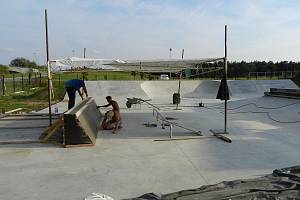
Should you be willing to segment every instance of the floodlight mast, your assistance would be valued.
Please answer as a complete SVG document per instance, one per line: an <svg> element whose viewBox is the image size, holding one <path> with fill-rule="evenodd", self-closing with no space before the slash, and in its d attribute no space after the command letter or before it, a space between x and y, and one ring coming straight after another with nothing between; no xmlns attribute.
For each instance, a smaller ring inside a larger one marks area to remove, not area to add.
<svg viewBox="0 0 300 200"><path fill-rule="evenodd" d="M181 69L180 67L179 75L178 86L178 90L177 95L179 95L179 99L180 101L180 96L181 82L182 75L183 65ZM181 110L178 108L179 102L179 101L176 102L176 106L175 110ZM182 49L182 53L181 56L183 62L184 54L184 49Z"/></svg>
<svg viewBox="0 0 300 200"><path fill-rule="evenodd" d="M51 103L51 84L50 86L51 78L51 74L49 58L49 54L48 37L48 30L47 13L47 9L45 9L45 25L46 41L46 50L47 62L48 78L48 98L49 114L49 126L53 125L52 124L52 120Z"/></svg>
<svg viewBox="0 0 300 200"><path fill-rule="evenodd" d="M182 69L180 69L179 76L179 81L178 92L180 95L181 83L182 73ZM182 49L182 54L181 57L183 61L184 55L184 49ZM183 67L183 66L182 65L182 67Z"/></svg>

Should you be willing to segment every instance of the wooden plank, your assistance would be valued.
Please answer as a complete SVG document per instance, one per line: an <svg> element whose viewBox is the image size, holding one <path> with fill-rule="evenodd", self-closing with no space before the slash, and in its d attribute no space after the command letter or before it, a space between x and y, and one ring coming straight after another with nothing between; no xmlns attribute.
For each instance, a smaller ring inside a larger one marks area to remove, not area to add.
<svg viewBox="0 0 300 200"><path fill-rule="evenodd" d="M89 144L82 144L68 145L64 145L65 148L76 147L86 147L95 146L95 144L91 143Z"/></svg>
<svg viewBox="0 0 300 200"><path fill-rule="evenodd" d="M215 136L205 136L193 137L195 136L191 137L186 136L184 137L176 137L172 138L160 139L156 139L153 141L174 141L187 140L202 139L206 139L214 137Z"/></svg>
<svg viewBox="0 0 300 200"><path fill-rule="evenodd" d="M39 143L42 141L38 140L12 140L10 141L0 141L0 145L17 144L26 144Z"/></svg>
<svg viewBox="0 0 300 200"><path fill-rule="evenodd" d="M224 130L220 129L221 130L214 130L210 129L210 132L214 133L213 134L213 136L217 137L217 138L229 143L233 142L232 141L231 139L225 136L223 135L225 134L226 135L230 134L227 132L225 133Z"/></svg>
<svg viewBox="0 0 300 200"><path fill-rule="evenodd" d="M51 127L50 127L43 133L41 137L43 137L42 140L42 142L46 142L56 131L64 126L64 122L63 118L58 119ZM46 135L45 136L45 137L42 136Z"/></svg>
<svg viewBox="0 0 300 200"><path fill-rule="evenodd" d="M232 140L220 134L214 134L215 138L216 136L217 138L229 143L233 142L232 141Z"/></svg>
<svg viewBox="0 0 300 200"><path fill-rule="evenodd" d="M24 109L22 108L16 108L18 109L11 110L4 113L5 114L9 114L21 111L22 110Z"/></svg>

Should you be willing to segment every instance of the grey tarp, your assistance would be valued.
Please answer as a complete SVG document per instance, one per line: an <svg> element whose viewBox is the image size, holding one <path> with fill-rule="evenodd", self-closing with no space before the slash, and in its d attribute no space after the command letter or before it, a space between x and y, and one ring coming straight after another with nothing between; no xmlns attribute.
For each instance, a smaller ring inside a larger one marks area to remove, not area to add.
<svg viewBox="0 0 300 200"><path fill-rule="evenodd" d="M157 195L152 193L146 194L136 198L126 199L129 200L174 200L172 199L181 200L211 200L222 199L231 200L266 199L276 199L285 200L296 199L300 199L300 166L296 166L292 167L274 170L273 173L262 177L251 179L236 180L232 181L226 181L213 185L207 185L196 189L186 190L181 191L168 194L161 195Z"/></svg>

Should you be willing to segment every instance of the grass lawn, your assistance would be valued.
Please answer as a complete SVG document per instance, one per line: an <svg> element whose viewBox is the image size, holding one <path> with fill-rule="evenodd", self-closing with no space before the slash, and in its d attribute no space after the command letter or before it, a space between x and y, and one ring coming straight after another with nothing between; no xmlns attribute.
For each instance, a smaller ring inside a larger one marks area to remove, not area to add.
<svg viewBox="0 0 300 200"><path fill-rule="evenodd" d="M32 90L26 91L22 93L5 95L0 96L0 108L2 111L7 111L19 108L23 108L23 111L26 112L33 111L37 111L42 109L48 107L48 91L47 87L41 87L34 90ZM53 103L61 101L63 97L64 93L64 89L63 85L59 86L55 86L55 98L53 101Z"/></svg>

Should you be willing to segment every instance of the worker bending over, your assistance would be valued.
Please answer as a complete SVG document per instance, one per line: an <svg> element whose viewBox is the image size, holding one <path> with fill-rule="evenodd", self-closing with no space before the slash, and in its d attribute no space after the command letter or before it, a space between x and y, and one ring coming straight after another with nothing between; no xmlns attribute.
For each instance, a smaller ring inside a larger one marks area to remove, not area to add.
<svg viewBox="0 0 300 200"><path fill-rule="evenodd" d="M120 110L117 102L113 100L111 96L107 96L106 99L108 103L108 104L102 106L98 106L97 108L101 107L105 107L112 106L113 109L105 113L105 116L102 122L101 127L102 128L106 130L110 130L113 129L112 133L116 133L116 132L120 127L121 129L121 121ZM113 126L112 128L112 124L115 124L114 128Z"/></svg>
<svg viewBox="0 0 300 200"><path fill-rule="evenodd" d="M76 92L77 90L79 94L83 101L83 94L84 92L87 98L88 96L87 90L85 84L83 80L75 79L71 79L73 80L68 80L65 84L65 89L69 98L68 105L68 109L72 109L70 108L74 107L75 103ZM83 92L80 91L81 87L83 90Z"/></svg>

